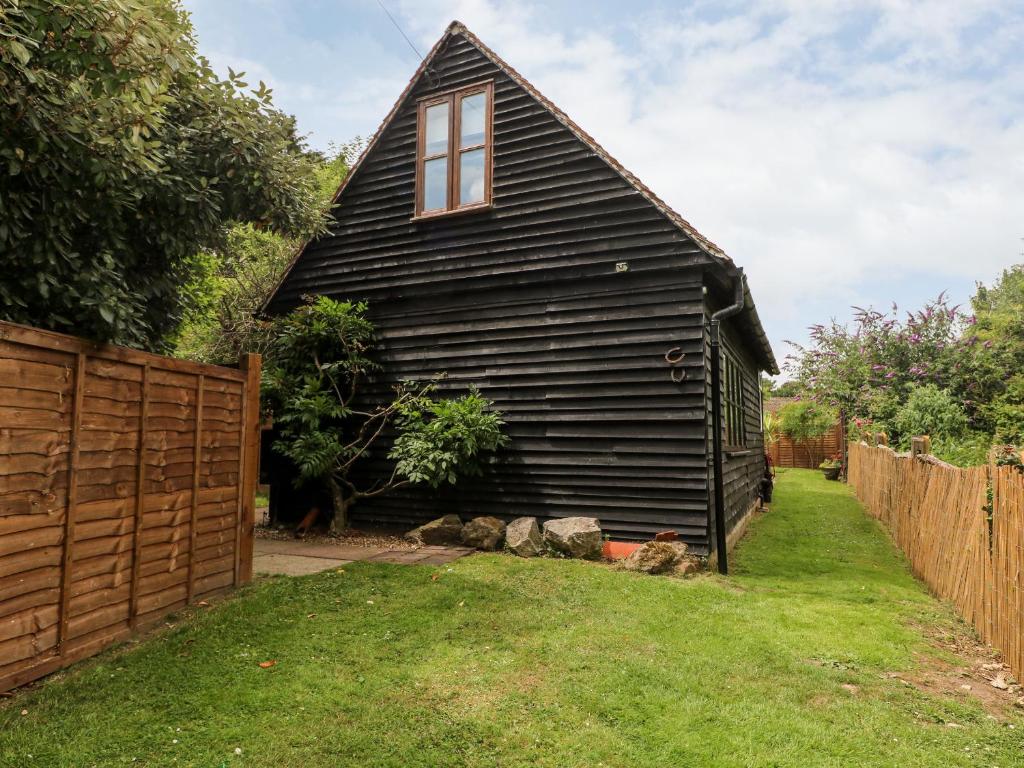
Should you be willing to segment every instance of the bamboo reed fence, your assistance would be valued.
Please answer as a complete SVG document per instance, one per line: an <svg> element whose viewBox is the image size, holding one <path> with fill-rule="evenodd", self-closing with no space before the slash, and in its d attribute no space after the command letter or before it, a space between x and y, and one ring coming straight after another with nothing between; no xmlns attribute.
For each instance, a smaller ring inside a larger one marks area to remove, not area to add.
<svg viewBox="0 0 1024 768"><path fill-rule="evenodd" d="M944 463L928 455L899 455L887 447L850 443L848 481L871 515L882 521L907 557L914 573L939 597L950 601L963 619L974 626L983 640L1001 651L1017 679L1024 679L1024 475L1012 466L987 466L962 469Z"/></svg>
<svg viewBox="0 0 1024 768"><path fill-rule="evenodd" d="M182 606L251 579L258 434L260 360L248 355L237 369L196 364L0 322L0 692L15 687L93 654Z"/></svg>

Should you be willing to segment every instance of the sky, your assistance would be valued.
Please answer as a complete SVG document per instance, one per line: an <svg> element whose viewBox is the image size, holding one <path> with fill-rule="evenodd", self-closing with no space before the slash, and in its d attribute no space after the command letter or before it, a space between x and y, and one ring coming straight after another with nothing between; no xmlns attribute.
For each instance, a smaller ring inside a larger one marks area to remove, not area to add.
<svg viewBox="0 0 1024 768"><path fill-rule="evenodd" d="M425 55L451 20L458 18L709 239L744 267L764 325L780 362L791 350L786 340L805 341L809 324L851 318L851 306L912 309L945 290L955 303L967 304L977 281L990 283L1007 267L1024 259L1024 0L723 0L690 2L514 0L381 0L413 45L404 40L377 0L183 0L193 19L200 51L222 73L229 66L273 87L276 105L293 115L312 146L322 149L374 133L420 61L413 48Z"/></svg>

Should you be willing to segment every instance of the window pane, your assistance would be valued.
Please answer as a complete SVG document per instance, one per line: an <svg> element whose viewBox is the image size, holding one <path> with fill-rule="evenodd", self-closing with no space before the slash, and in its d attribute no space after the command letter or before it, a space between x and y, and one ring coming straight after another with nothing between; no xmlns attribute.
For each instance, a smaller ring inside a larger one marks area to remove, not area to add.
<svg viewBox="0 0 1024 768"><path fill-rule="evenodd" d="M426 112L425 143L425 156L447 153L448 149L448 135L449 127L447 102L427 107Z"/></svg>
<svg viewBox="0 0 1024 768"><path fill-rule="evenodd" d="M423 210L439 210L447 208L447 157L442 157L424 162L423 199Z"/></svg>
<svg viewBox="0 0 1024 768"><path fill-rule="evenodd" d="M460 157L460 181L459 204L461 205L483 201L485 189L485 151L483 148L462 153Z"/></svg>
<svg viewBox="0 0 1024 768"><path fill-rule="evenodd" d="M481 92L461 99L461 136L460 147L465 147L483 144L485 140L485 120L487 104L487 92Z"/></svg>

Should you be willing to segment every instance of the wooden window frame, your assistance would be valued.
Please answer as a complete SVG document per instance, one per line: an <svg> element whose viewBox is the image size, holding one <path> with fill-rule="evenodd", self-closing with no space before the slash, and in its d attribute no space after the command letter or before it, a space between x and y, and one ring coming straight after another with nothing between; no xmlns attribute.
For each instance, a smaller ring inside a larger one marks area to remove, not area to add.
<svg viewBox="0 0 1024 768"><path fill-rule="evenodd" d="M415 203L414 220L426 220L489 209L492 204L493 128L494 99L492 79L440 93L421 98L418 102L416 140ZM460 181L460 158L463 153L484 148L484 197L482 201L458 205ZM485 116L484 143L465 147L457 146L461 133L461 106L463 98L485 92L487 105ZM423 210L425 167L427 160L447 157L447 176L446 207L442 209ZM448 152L425 156L426 131L426 111L429 107L448 103Z"/></svg>
<svg viewBox="0 0 1024 768"><path fill-rule="evenodd" d="M747 441L744 382L743 369L732 354L723 349L722 360L721 392L723 417L723 445L726 450L742 450L746 448Z"/></svg>

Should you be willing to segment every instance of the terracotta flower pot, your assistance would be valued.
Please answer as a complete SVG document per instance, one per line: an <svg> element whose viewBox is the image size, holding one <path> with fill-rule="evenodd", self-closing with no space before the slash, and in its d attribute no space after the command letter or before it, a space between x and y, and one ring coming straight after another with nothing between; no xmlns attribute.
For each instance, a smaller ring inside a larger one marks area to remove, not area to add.
<svg viewBox="0 0 1024 768"><path fill-rule="evenodd" d="M616 560L626 558L642 545L638 542L627 542L605 541L603 545L602 554L605 559L610 560Z"/></svg>

